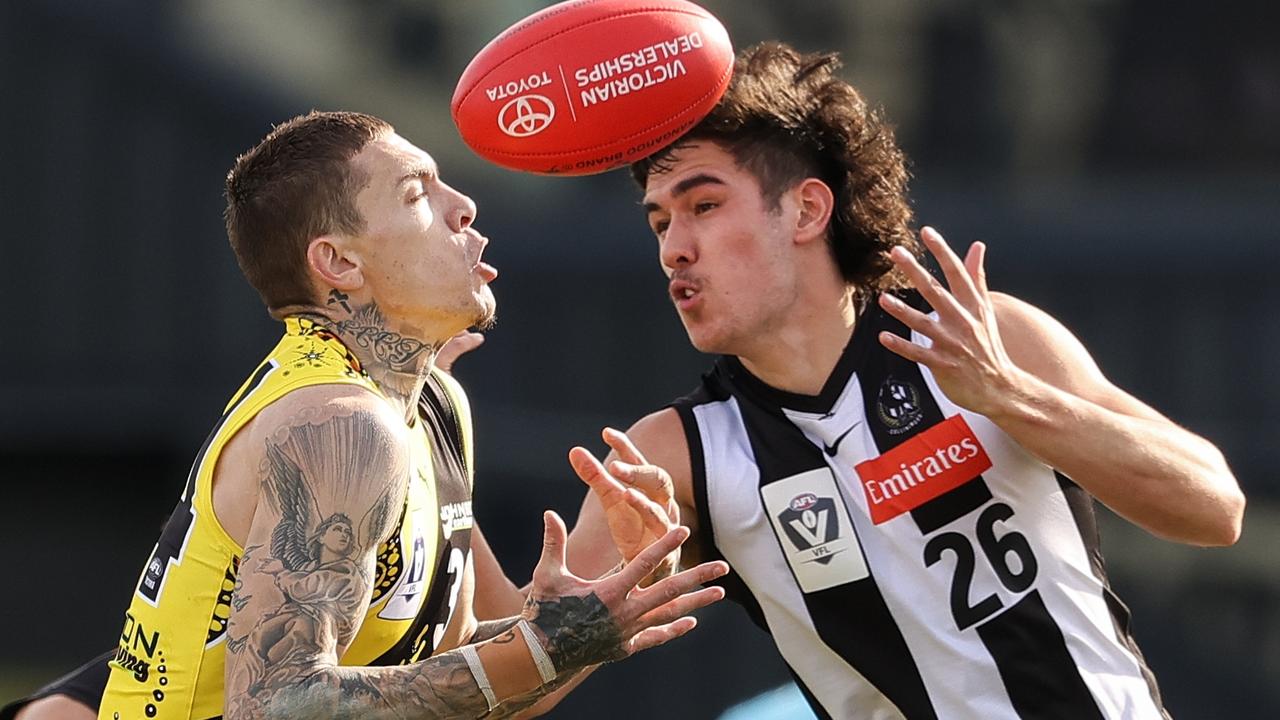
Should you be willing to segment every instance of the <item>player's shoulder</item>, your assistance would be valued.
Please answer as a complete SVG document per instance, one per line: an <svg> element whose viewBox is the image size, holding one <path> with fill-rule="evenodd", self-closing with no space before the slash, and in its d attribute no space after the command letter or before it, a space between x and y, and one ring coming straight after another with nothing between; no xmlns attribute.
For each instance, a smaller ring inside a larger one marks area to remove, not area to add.
<svg viewBox="0 0 1280 720"><path fill-rule="evenodd" d="M334 383L305 386L289 391L260 410L250 423L248 430L251 437L266 441L291 428L316 427L339 424L368 442L385 443L388 449L402 448L407 438L406 425L388 402L369 389L358 385Z"/></svg>
<svg viewBox="0 0 1280 720"><path fill-rule="evenodd" d="M668 406L644 416L631 425L627 433L642 451L646 451L645 445L653 445L652 452L656 454L668 447L674 445L682 446L687 456L687 446L682 422L675 408Z"/></svg>
<svg viewBox="0 0 1280 720"><path fill-rule="evenodd" d="M1007 293L992 291L989 295L993 308L1003 328L1006 322L1011 328L1034 332L1043 332L1051 325L1058 323L1049 313L1027 301Z"/></svg>
<svg viewBox="0 0 1280 720"><path fill-rule="evenodd" d="M991 292L990 296L1004 347L1015 365L1059 387L1075 390L1104 383L1104 379L1094 360L1081 341L1060 321L1048 312L1026 301L1005 293Z"/></svg>

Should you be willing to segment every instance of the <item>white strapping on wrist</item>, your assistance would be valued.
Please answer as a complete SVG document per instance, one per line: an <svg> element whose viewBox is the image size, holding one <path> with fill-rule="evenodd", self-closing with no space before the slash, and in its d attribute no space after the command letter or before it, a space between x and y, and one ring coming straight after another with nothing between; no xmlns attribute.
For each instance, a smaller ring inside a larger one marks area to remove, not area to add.
<svg viewBox="0 0 1280 720"><path fill-rule="evenodd" d="M544 685L553 681L558 674L553 662L535 635L527 620L522 618L516 625L524 639Z"/></svg>
<svg viewBox="0 0 1280 720"><path fill-rule="evenodd" d="M488 679L482 663L474 646L467 645L459 648L460 653L465 660L478 686L485 698L488 705L488 710L493 711L499 703Z"/></svg>

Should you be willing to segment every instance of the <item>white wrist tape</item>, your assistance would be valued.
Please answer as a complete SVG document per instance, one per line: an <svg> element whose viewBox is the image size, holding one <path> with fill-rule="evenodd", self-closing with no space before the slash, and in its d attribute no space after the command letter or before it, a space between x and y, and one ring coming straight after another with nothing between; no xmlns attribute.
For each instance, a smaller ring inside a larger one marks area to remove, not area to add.
<svg viewBox="0 0 1280 720"><path fill-rule="evenodd" d="M460 653L465 660L478 686L485 698L488 705L488 710L493 711L498 705L497 699L488 679L482 663L474 646L467 645L460 648Z"/></svg>
<svg viewBox="0 0 1280 720"><path fill-rule="evenodd" d="M544 685L553 681L558 674L553 662L537 638L526 619L521 619L516 625L528 646L530 653Z"/></svg>

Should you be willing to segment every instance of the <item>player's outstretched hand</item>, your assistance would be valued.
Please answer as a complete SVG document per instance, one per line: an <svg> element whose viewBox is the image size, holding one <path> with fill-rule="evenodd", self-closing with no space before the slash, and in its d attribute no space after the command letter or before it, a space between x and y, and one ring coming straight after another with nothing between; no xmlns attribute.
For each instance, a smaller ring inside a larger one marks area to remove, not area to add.
<svg viewBox="0 0 1280 720"><path fill-rule="evenodd" d="M947 282L946 288L904 248L895 248L891 255L892 261L936 312L936 318L914 309L887 293L881 294L880 305L885 311L930 340L932 345L926 347L888 332L881 332L879 340L886 348L906 358L929 367L943 393L957 404L971 411L990 416L998 412L1002 401L1008 398L1017 369L1008 356L1000 336L996 316L987 286L984 264L986 246L980 242L972 243L963 262L935 229L926 226L920 234L925 246L937 260Z"/></svg>
<svg viewBox="0 0 1280 720"><path fill-rule="evenodd" d="M456 334L440 348L433 363L446 373L452 373L452 368L457 359L463 355L479 347L486 340L482 334L465 330Z"/></svg>
<svg viewBox="0 0 1280 720"><path fill-rule="evenodd" d="M556 512L544 512L545 531L543 552L533 576L530 592L522 614L535 630L559 673L624 658L637 652L663 644L692 630L697 622L688 613L724 598L722 587L698 588L729 571L725 562L706 563L664 579L645 589L638 586L641 580L652 573L662 559L677 549L689 536L688 528L676 527L640 553L620 570L597 581L588 581L571 574L565 566L566 527Z"/></svg>
<svg viewBox="0 0 1280 720"><path fill-rule="evenodd" d="M569 454L569 460L578 476L592 489L604 510L613 540L623 561L630 562L641 552L679 524L680 519L671 477L664 469L648 463L626 434L613 428L605 428L602 435L616 457L607 468L589 451L581 447L574 447ZM642 584L647 585L673 573L679 564L678 549L662 560L652 576Z"/></svg>

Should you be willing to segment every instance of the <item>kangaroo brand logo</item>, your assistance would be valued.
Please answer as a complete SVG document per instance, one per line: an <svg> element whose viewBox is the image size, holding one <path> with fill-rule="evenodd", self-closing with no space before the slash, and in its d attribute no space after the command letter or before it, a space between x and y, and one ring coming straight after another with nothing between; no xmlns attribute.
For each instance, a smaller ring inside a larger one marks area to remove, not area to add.
<svg viewBox="0 0 1280 720"><path fill-rule="evenodd" d="M898 435L909 431L921 421L921 413L919 392L913 385L890 376L881 385L877 394L877 414L879 419L892 435Z"/></svg>
<svg viewBox="0 0 1280 720"><path fill-rule="evenodd" d="M962 416L955 415L909 439L877 458L860 463L854 467L862 483L873 524L880 524L918 507L966 483L992 467L992 463L978 439Z"/></svg>
<svg viewBox="0 0 1280 720"><path fill-rule="evenodd" d="M523 138L540 133L550 125L555 116L555 107L551 100L541 95L527 94L515 98L507 102L500 110L498 116L498 123L501 130L510 137Z"/></svg>

